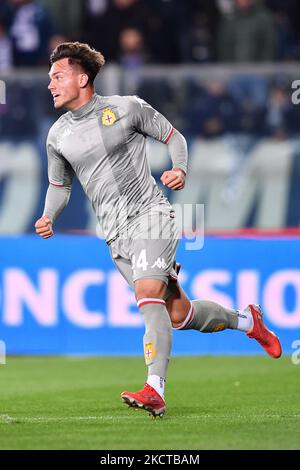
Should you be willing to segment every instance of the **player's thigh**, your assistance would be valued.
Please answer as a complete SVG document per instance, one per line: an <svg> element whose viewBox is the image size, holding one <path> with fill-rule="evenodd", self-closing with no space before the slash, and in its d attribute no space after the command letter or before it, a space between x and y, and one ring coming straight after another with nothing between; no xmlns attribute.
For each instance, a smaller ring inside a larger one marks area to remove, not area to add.
<svg viewBox="0 0 300 470"><path fill-rule="evenodd" d="M132 267L131 261L129 253L129 243L127 239L123 239L120 237L115 238L109 245L109 250L111 258L116 267L123 277L132 288L134 288L133 276Z"/></svg>
<svg viewBox="0 0 300 470"><path fill-rule="evenodd" d="M178 326L185 320L188 313L190 309L191 303L188 297L178 282L179 281L170 281L167 289L166 300L166 307L168 311L172 324L174 327Z"/></svg>
<svg viewBox="0 0 300 470"><path fill-rule="evenodd" d="M130 248L133 273L133 277L134 281L147 278L161 280L168 286L169 277L174 274L174 266L176 251L178 243L178 232L174 220L168 214L160 213L150 213L139 219L134 229L130 243Z"/></svg>
<svg viewBox="0 0 300 470"><path fill-rule="evenodd" d="M113 261L118 270L130 286L134 289L134 285L133 278L132 268L130 260L120 257L116 258L113 258Z"/></svg>

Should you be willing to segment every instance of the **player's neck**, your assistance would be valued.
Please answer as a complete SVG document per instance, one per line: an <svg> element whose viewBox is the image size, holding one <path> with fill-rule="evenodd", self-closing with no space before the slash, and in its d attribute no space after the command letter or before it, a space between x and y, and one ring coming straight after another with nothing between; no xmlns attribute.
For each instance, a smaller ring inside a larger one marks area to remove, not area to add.
<svg viewBox="0 0 300 470"><path fill-rule="evenodd" d="M73 112L78 110L91 101L95 93L95 90L93 89L88 89L90 90L86 90L86 93L70 103L66 106L66 109L69 111Z"/></svg>

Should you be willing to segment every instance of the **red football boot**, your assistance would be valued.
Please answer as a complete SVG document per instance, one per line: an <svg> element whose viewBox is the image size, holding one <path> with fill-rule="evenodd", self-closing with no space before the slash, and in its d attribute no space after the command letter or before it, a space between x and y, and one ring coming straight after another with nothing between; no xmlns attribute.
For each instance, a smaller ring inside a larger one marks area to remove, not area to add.
<svg viewBox="0 0 300 470"><path fill-rule="evenodd" d="M149 412L155 417L161 417L165 414L166 406L164 399L156 392L157 391L145 382L144 388L141 390L135 393L125 391L121 393L121 397L123 401L131 407L144 409Z"/></svg>
<svg viewBox="0 0 300 470"><path fill-rule="evenodd" d="M253 320L253 326L251 330L246 333L248 337L256 339L259 343L272 358L278 358L282 355L282 350L280 342L278 337L271 331L267 328L263 321L263 316L260 305L251 304L247 307L252 314Z"/></svg>

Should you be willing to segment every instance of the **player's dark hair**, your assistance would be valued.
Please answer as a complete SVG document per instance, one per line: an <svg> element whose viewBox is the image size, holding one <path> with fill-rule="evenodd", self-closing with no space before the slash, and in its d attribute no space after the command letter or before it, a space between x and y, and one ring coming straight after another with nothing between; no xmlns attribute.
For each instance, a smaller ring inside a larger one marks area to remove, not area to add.
<svg viewBox="0 0 300 470"><path fill-rule="evenodd" d="M78 42L66 42L57 46L53 51L50 57L49 65L50 67L59 60L66 58L68 59L70 65L76 65L80 66L89 77L89 83L93 84L95 79L101 68L105 63L105 59L101 52L99 52L94 49L87 44Z"/></svg>

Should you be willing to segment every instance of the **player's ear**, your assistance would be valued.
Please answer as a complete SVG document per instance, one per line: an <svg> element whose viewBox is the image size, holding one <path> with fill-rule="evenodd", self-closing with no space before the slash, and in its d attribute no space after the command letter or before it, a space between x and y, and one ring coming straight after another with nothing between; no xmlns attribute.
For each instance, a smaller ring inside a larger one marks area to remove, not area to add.
<svg viewBox="0 0 300 470"><path fill-rule="evenodd" d="M89 76L87 74L83 73L81 75L80 73L79 80L79 84L81 88L85 88L88 84L89 80Z"/></svg>

